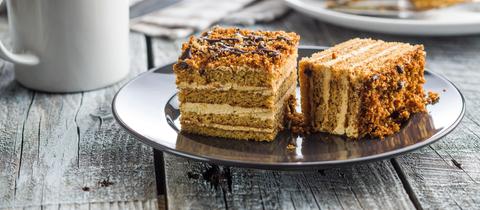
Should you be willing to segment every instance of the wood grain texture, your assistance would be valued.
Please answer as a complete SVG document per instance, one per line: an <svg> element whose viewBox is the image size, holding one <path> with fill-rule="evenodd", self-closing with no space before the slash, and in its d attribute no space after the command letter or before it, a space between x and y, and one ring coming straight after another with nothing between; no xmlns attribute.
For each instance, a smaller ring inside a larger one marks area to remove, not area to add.
<svg viewBox="0 0 480 210"><path fill-rule="evenodd" d="M105 210L134 210L157 209L163 209L161 207L162 203L158 203L156 199L149 199L151 200L139 201L127 201L105 202L79 203L65 204L50 204L38 206L32 206L17 208L4 208L9 210L92 210L96 209ZM4 210L2 207L0 209Z"/></svg>
<svg viewBox="0 0 480 210"><path fill-rule="evenodd" d="M414 208L404 190L402 185L389 161L384 161L352 167L322 170L296 171L274 171L247 169L232 167L222 167L191 161L183 158L170 155L165 155L168 208L175 209L410 209Z"/></svg>
<svg viewBox="0 0 480 210"><path fill-rule="evenodd" d="M413 209L414 206L389 160L343 168L337 168L318 171L314 170L301 172L273 171L258 170L218 166L197 162L166 154L165 163L168 207L172 209L328 209ZM271 29L281 29L298 32L302 37L301 44L314 45L331 45L344 39L348 39L348 35L324 34L333 32L327 31L330 27L297 13L293 13L283 19L272 24L251 26L252 28ZM175 61L179 52L180 40L174 43L159 39L155 39L153 43L154 61L159 65Z"/></svg>
<svg viewBox="0 0 480 210"><path fill-rule="evenodd" d="M156 201L156 191L152 149L138 142L115 122L111 113L111 102L116 91L130 78L146 70L146 49L144 35L132 34L130 39L131 53L131 73L127 79L110 87L94 91L72 94L51 94L27 90L13 80L12 65L8 64L0 70L0 150L0 208L22 208L26 207L37 208L64 207L88 202L87 208L105 209L106 205L113 209L117 205L131 205L132 209L150 209Z"/></svg>

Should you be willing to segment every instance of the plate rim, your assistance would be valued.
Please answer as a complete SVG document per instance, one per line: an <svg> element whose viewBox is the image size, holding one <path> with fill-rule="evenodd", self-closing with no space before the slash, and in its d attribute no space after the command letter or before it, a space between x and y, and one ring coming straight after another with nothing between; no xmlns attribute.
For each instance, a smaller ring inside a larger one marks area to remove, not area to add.
<svg viewBox="0 0 480 210"><path fill-rule="evenodd" d="M143 143L161 151L187 158L204 162L227 166L232 166L246 168L250 168L274 170L276 169L285 170L291 170L311 168L321 168L338 167L387 159L395 157L424 147L438 141L453 131L463 119L466 111L466 101L460 89L451 81L442 75L425 69L426 72L442 79L452 85L461 98L462 108L460 113L454 123L443 129L441 131L421 142L406 146L395 150L373 155L344 160L311 161L309 162L290 162L268 163L258 163L251 161L230 160L219 158L213 158L202 155L198 155L173 149L156 142L130 128L120 117L117 111L116 106L117 98L122 91L131 84L140 78L155 71L171 64L169 64L159 67L155 67L138 75L123 85L116 93L112 101L112 112L115 119L123 129L134 136ZM321 48L325 48L318 46L310 46L308 47ZM176 93L169 97L169 100L176 95Z"/></svg>
<svg viewBox="0 0 480 210"><path fill-rule="evenodd" d="M390 34L412 35L429 36L467 35L477 34L480 33L480 20L472 20L452 22L430 22L426 20L398 19L377 17L365 16L344 13L326 9L324 8L320 11L315 10L316 7L308 7L306 2L303 0L283 0L289 7L299 12L313 17L319 20L331 23L331 24L338 25L345 27L368 31ZM421 30L416 31L412 30L407 31L398 29L389 30L381 29L385 27L369 27L365 28L358 25L359 22L361 25L370 24L377 24L377 26L384 26L388 25L393 26L409 27L424 28ZM450 28L450 30L438 30L438 27ZM479 29L475 30L475 26L479 27ZM457 30L451 30L453 26ZM352 22L349 24L344 22ZM463 30L459 30L459 28L463 28ZM436 31L432 29L437 28Z"/></svg>

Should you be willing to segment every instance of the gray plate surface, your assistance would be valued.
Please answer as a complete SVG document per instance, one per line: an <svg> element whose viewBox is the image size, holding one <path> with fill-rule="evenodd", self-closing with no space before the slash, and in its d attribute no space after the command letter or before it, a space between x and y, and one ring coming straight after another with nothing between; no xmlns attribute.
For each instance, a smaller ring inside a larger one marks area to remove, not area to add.
<svg viewBox="0 0 480 210"><path fill-rule="evenodd" d="M428 106L428 113L416 114L402 127L401 131L382 140L376 139L362 139L354 141L338 136L320 133L298 138L286 131L280 133L275 141L271 143L222 139L189 134L184 134L180 132L178 101L176 95L175 78L172 72L172 66L168 65L145 73L132 80L118 92L113 102L113 114L122 127L137 137L141 141L157 149L185 157L217 164L256 168L273 169L304 169L314 167L320 168L338 166L361 162L385 159L417 149L437 141L455 128L463 117L465 110L464 98L458 89L447 79L430 71L425 71L426 84L424 86L426 90L430 90L440 93L440 102ZM301 47L299 51L299 57L308 56L313 52L324 49L320 47ZM288 144L295 144L296 148L292 150L285 149Z"/></svg>

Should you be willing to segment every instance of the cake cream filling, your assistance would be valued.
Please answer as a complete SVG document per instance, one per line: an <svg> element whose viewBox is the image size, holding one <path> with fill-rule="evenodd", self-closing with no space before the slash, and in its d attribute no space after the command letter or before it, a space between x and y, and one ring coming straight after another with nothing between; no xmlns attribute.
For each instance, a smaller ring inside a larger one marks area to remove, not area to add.
<svg viewBox="0 0 480 210"><path fill-rule="evenodd" d="M384 56L399 48L401 46L397 45L394 45L396 46L389 47L385 49L379 53L364 60L362 60L362 61L352 65L352 67L356 67L362 65L364 65L374 60Z"/></svg>
<svg viewBox="0 0 480 210"><path fill-rule="evenodd" d="M202 85L195 83L180 82L177 86L180 89L207 90L224 91L234 90L241 91L262 91L262 95L273 95L280 87L292 74L296 69L296 59L297 55L295 54L290 57L285 66L286 71L279 71L281 72L285 72L277 81L273 86L273 88L269 87L255 86L247 86L239 85L235 83L211 83L206 85Z"/></svg>
<svg viewBox="0 0 480 210"><path fill-rule="evenodd" d="M339 93L340 93L340 102L341 100L340 106L340 110L337 115L336 117L337 123L335 128L333 131L334 134L336 134L340 135L345 134L345 126L347 117L348 103L348 85L349 83L347 74L343 74L342 77L341 84L342 88Z"/></svg>
<svg viewBox="0 0 480 210"><path fill-rule="evenodd" d="M323 81L322 86L322 90L323 94L322 95L323 99L323 103L326 105L322 108L321 104L318 108L320 112L324 112L323 117L323 119L319 119L323 122L327 122L329 107L330 91L331 73L331 69L329 69L324 71ZM322 130L323 129L323 125L321 125Z"/></svg>
<svg viewBox="0 0 480 210"><path fill-rule="evenodd" d="M228 90L249 91L265 91L264 93L268 94L272 94L273 93L270 89L269 87L251 86L243 86L233 83L228 83L222 84L218 83L216 84L200 85L196 83L189 83L183 82L179 84L178 85L179 89L186 89L201 90L230 91Z"/></svg>
<svg viewBox="0 0 480 210"><path fill-rule="evenodd" d="M313 79L313 75L309 78L308 83L309 81L309 87L307 88L311 89L308 91L308 95L310 102L310 117L309 121L311 122L311 126L314 128L316 128L315 114L314 100L313 96L313 92L312 88L314 87L313 84L314 84Z"/></svg>
<svg viewBox="0 0 480 210"><path fill-rule="evenodd" d="M259 119L268 119L275 120L275 115L277 110L282 109L285 102L289 96L294 94L296 89L296 85L292 85L284 96L280 100L275 103L275 109L262 108L254 107L249 108L236 106L232 106L228 104L219 104L197 103L192 103L188 102L181 105L181 109L184 112L192 112L201 115L211 114L226 115L246 116ZM224 130L247 131L274 132L274 128L262 128L242 126L234 126L228 125L216 124L210 123L212 124L195 124L200 126L209 127L219 128Z"/></svg>
<svg viewBox="0 0 480 210"><path fill-rule="evenodd" d="M331 48L322 52L320 55L316 56L315 57L315 53L312 57L310 57L316 61L318 61L322 59L327 57L331 57L332 56L331 54L338 51L333 51L332 48ZM360 46L364 46L367 44L369 44L362 40L358 40L350 44L347 45L349 46L342 46L341 50L345 50L346 49L350 50L353 48ZM337 45L338 46L340 46L347 43L345 43ZM356 49L357 50L361 48Z"/></svg>
<svg viewBox="0 0 480 210"><path fill-rule="evenodd" d="M348 98L352 98L354 102L349 104L349 106L350 110L348 114L350 116L346 119L348 120L347 125L345 129L345 134L349 137L354 137L358 136L358 119L357 115L360 110L359 109L359 96L357 95L351 95L353 94L357 94L357 93L349 91L348 96Z"/></svg>
<svg viewBox="0 0 480 210"><path fill-rule="evenodd" d="M261 108L248 108L237 106L232 106L228 104L219 104L197 103L192 103L188 102L181 105L181 109L185 112L192 112L198 114L209 114L224 115L228 115L233 114L239 116L254 116L254 118L263 119L273 119L274 115L271 109ZM278 106L278 101L276 105Z"/></svg>

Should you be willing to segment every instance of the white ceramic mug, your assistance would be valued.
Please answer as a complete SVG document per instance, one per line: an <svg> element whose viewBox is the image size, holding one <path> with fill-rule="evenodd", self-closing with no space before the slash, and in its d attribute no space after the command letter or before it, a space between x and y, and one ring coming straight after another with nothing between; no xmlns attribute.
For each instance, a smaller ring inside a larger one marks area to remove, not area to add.
<svg viewBox="0 0 480 210"><path fill-rule="evenodd" d="M15 64L15 76L17 81L26 87L38 90L52 92L70 92L90 90L104 87L119 81L127 75L129 70L129 58L128 54L129 34L128 22L129 18L129 5L128 0L7 0L8 15L14 53L10 52L0 42L0 57Z"/></svg>

